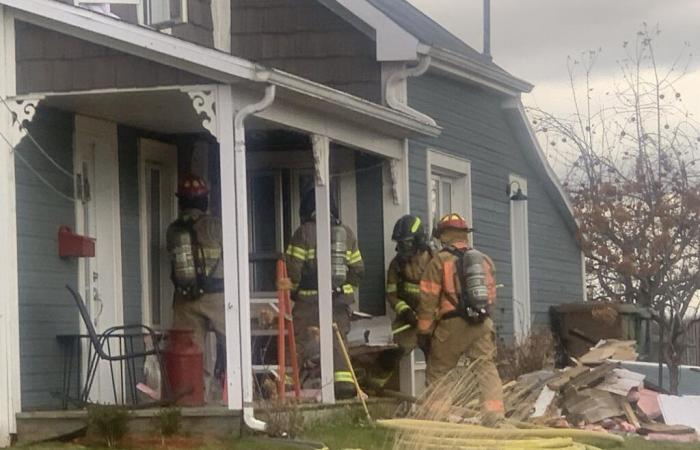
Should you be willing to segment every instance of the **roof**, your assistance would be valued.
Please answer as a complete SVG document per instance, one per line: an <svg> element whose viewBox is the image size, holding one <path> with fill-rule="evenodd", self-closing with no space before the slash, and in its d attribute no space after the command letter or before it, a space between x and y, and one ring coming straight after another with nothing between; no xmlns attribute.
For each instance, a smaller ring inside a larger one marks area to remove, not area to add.
<svg viewBox="0 0 700 450"><path fill-rule="evenodd" d="M524 84L521 90L528 91L532 86L528 88L527 83L521 81L493 62L491 58L484 55L464 42L406 0L366 0L423 43L432 47L448 51L458 55L463 58L486 68L494 75L500 78L510 78Z"/></svg>

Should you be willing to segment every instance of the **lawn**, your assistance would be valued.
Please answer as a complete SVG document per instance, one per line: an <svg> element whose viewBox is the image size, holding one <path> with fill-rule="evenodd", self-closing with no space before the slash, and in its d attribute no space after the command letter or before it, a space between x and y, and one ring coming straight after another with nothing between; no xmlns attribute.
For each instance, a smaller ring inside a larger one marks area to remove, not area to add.
<svg viewBox="0 0 700 450"><path fill-rule="evenodd" d="M341 424L337 425L313 427L303 434L303 439L317 442L321 441L327 445L330 450L353 449L376 450L390 450L392 444L391 433L380 428L373 428L357 425ZM247 437L230 442L220 443L213 443L195 450L299 450L299 446L285 446L276 441L268 441ZM623 448L638 450L683 450L700 449L700 443L686 444L655 442L651 442L638 438L630 438ZM29 450L86 450L87 447L68 444L51 443L38 446L25 447ZM151 450L163 450L163 447L157 447ZM96 449L91 447L90 450L109 450L107 449Z"/></svg>

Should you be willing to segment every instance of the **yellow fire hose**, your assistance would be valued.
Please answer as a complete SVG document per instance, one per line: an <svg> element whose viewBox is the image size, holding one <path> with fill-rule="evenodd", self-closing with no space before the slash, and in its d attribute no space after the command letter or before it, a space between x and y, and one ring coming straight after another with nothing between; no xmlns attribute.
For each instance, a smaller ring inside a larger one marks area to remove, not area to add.
<svg viewBox="0 0 700 450"><path fill-rule="evenodd" d="M367 420L370 425L374 425L374 423L371 416L365 400L366 395L361 388L358 381L354 370L348 353L338 327L334 321L333 327L346 364L347 368L350 372L357 392L357 394L360 399L365 412Z"/></svg>
<svg viewBox="0 0 700 450"><path fill-rule="evenodd" d="M490 440L498 443L497 448L523 448L511 443L520 440L532 440L533 448L585 448L587 443L593 442L606 447L614 447L622 445L625 441L622 437L606 433L586 430L545 428L517 429L495 429L474 425L411 419L378 420L378 425L406 433L415 433L418 440L427 435L428 439L439 438L441 443L445 439L462 439L465 448L478 448L472 443L475 439ZM552 441L552 439L561 439L570 438L573 442L568 445L563 441ZM586 444L581 444L573 441L582 441ZM533 445L539 442L539 446ZM458 444L458 448L463 447ZM560 446L550 446L556 444Z"/></svg>

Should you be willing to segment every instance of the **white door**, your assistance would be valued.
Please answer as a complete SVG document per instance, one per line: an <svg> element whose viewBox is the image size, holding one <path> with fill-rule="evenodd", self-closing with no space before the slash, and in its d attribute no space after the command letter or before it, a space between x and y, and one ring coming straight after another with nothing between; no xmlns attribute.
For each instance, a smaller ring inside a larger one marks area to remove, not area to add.
<svg viewBox="0 0 700 450"><path fill-rule="evenodd" d="M83 297L95 328L98 334L111 327L123 324L123 303L122 292L118 157L117 152L117 124L76 115L75 130L75 153L74 168L77 188L76 217L76 229L79 234L86 235L96 239L96 253L94 258L79 258L79 291ZM110 364L102 363L99 367L89 400L104 403L116 402L112 386ZM121 377L116 368L114 373L117 389L121 386ZM86 346L83 350L84 359L88 351ZM119 390L117 399L121 398Z"/></svg>
<svg viewBox="0 0 700 450"><path fill-rule="evenodd" d="M141 139L139 145L140 224L142 295L143 322L159 329L168 329L172 322L172 309L173 287L170 277L171 267L166 245L166 234L168 226L177 219L177 202L175 194L178 182L177 161L177 148L173 145L149 139Z"/></svg>
<svg viewBox="0 0 700 450"><path fill-rule="evenodd" d="M513 291L513 308L514 334L516 339L521 339L529 334L531 325L530 284L528 227L528 200L512 200L519 187L527 197L527 179L516 175L511 175L509 181L511 188L510 212L511 244Z"/></svg>

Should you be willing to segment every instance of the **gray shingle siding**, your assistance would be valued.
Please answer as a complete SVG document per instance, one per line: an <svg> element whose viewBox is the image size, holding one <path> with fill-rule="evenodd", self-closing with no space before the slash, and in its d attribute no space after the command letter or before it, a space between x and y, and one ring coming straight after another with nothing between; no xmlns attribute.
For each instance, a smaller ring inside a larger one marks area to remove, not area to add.
<svg viewBox="0 0 700 450"><path fill-rule="evenodd" d="M75 224L75 211L72 203L60 197L43 184L30 172L25 164L16 158L16 181L19 299L22 390L22 410L59 407L60 403L54 393L60 392L62 369L61 353L55 335L66 333L77 333L79 329L78 313L64 286L67 282L77 288L77 264L75 259L65 260L58 257L57 233L60 225L67 225L73 228ZM73 115L55 110L39 108L34 119L28 127L33 136L61 166L70 171L73 164ZM61 173L44 158L26 137L17 147L17 151L45 178L67 195L73 194L72 180Z"/></svg>
<svg viewBox="0 0 700 450"><path fill-rule="evenodd" d="M509 175L513 173L526 177L528 182L528 204L532 314L537 325L548 322L547 310L550 305L566 302L581 301L583 297L580 254L576 241L555 203L545 190L535 170L530 166L513 136L500 106L501 99L481 89L436 75L430 74L409 81L409 102L411 106L433 117L444 130L440 137L416 139L410 142L409 151L410 192L412 212L426 218L428 213L426 175L426 148L432 148L467 159L471 162L472 207L474 220L476 246L492 256L497 266L497 280L505 285L499 292L499 302L496 316L501 337L510 337L513 331L510 225L510 206L505 191Z"/></svg>
<svg viewBox="0 0 700 450"><path fill-rule="evenodd" d="M124 308L124 324L135 324L142 323L142 304L141 291L142 287L140 259L139 185L138 180L138 131L130 127L118 126L119 177L121 226L122 263L122 284Z"/></svg>

